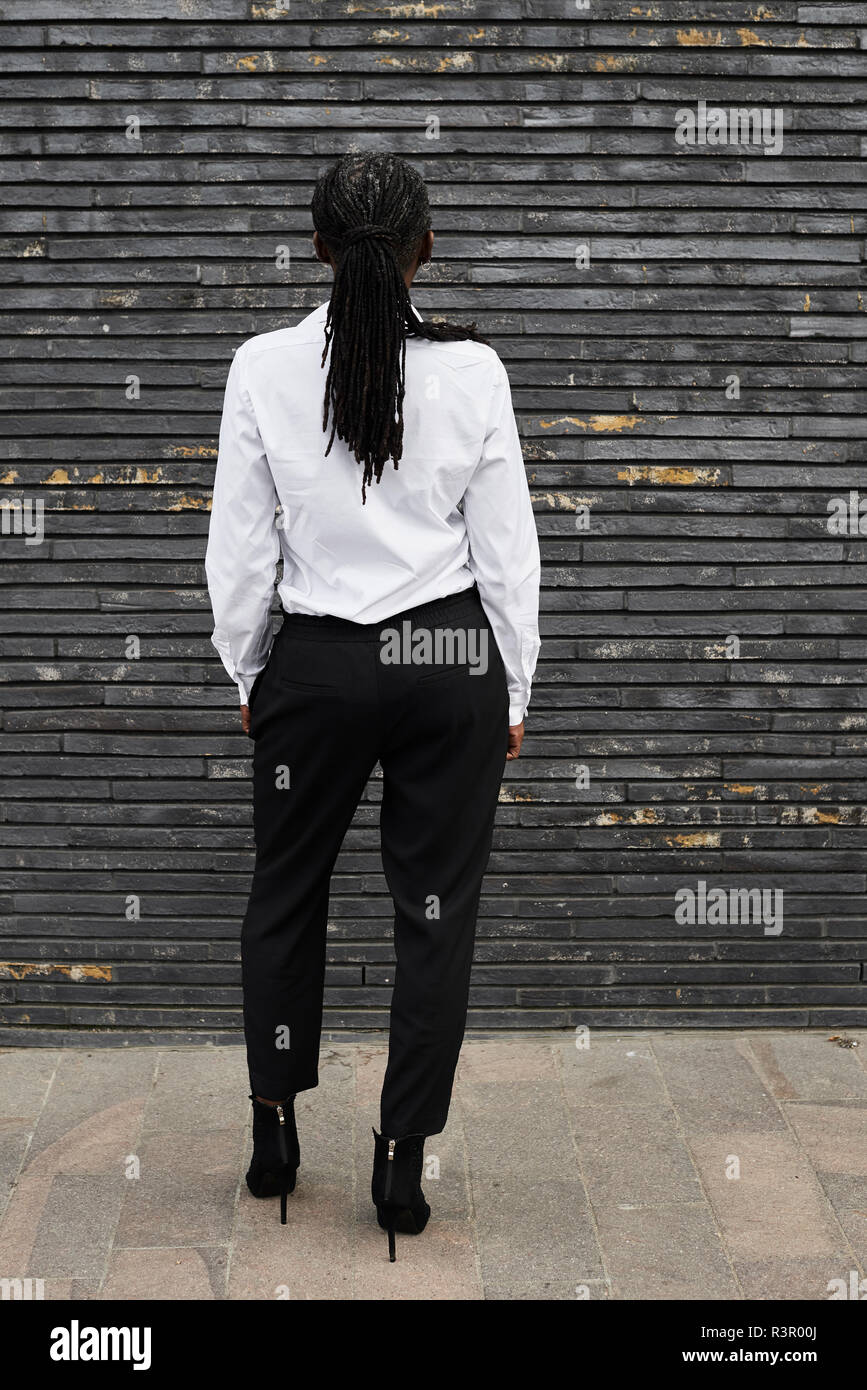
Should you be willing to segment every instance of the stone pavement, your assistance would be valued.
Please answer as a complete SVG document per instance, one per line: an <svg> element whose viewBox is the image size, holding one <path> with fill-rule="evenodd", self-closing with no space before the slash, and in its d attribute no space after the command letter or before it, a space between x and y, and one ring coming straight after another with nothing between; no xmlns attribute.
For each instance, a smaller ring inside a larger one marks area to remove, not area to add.
<svg viewBox="0 0 867 1390"><path fill-rule="evenodd" d="M380 1034L323 1043L320 1086L296 1102L302 1162L286 1228L279 1225L276 1201L255 1201L242 1183L250 1145L250 1109L241 1047L0 1049L0 1278L42 1278L47 1299L639 1299L828 1299L829 1280L863 1278L867 1269L867 1030L848 1033L861 1045L849 1051L828 1040L832 1030L676 1031L594 1032L582 1051L571 1032L470 1035L465 1042L448 1130L427 1142L431 1223L421 1238L399 1237L393 1266L369 1196L372 1134L386 1056Z"/></svg>

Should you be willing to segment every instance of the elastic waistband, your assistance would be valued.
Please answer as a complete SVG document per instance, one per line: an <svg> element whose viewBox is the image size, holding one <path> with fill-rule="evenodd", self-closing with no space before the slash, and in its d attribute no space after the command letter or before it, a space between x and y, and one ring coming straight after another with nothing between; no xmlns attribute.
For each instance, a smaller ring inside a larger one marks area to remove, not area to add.
<svg viewBox="0 0 867 1390"><path fill-rule="evenodd" d="M383 628L406 620L422 625L453 617L459 612L477 610L484 614L476 582L461 591L397 612L372 623L361 623L331 615L315 615L284 612L283 628L294 631L297 635L331 637L339 636L341 640L379 640Z"/></svg>

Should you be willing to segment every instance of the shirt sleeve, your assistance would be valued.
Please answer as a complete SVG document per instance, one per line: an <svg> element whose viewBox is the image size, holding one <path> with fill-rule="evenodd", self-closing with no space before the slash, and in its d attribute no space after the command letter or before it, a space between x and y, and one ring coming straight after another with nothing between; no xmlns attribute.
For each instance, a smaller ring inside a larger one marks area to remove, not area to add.
<svg viewBox="0 0 867 1390"><path fill-rule="evenodd" d="M271 609L280 549L276 520L278 499L246 383L246 344L242 344L236 353L229 372L224 399L205 566L215 625L211 640L231 678L237 683L241 704L247 704L254 679L266 663L272 640Z"/></svg>
<svg viewBox="0 0 867 1390"><path fill-rule="evenodd" d="M525 715L540 647L539 624L540 550L506 370L498 358L482 455L463 497L463 512L470 548L469 563L507 671L510 725L521 723Z"/></svg>

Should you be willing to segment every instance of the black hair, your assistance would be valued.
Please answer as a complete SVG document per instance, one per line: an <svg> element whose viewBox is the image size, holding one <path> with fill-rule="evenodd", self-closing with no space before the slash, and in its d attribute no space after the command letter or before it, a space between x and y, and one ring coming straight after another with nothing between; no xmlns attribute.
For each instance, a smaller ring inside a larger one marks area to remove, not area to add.
<svg viewBox="0 0 867 1390"><path fill-rule="evenodd" d="M336 433L363 466L362 501L366 501L366 487L374 477L379 484L386 461L392 458L396 469L402 454L406 342L407 336L437 341L486 340L477 333L476 326L417 319L403 275L418 254L421 240L432 224L424 179L407 161L390 154L345 155L317 180L312 201L313 223L336 263L326 322L323 367L331 344L331 356L325 389L323 429L327 430L330 410L333 424L325 454L329 453Z"/></svg>

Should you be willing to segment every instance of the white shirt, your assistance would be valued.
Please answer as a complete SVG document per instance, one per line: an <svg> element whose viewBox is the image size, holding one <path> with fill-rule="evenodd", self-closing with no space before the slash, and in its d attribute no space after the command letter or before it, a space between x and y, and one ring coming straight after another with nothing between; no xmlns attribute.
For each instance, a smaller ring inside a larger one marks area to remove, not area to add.
<svg viewBox="0 0 867 1390"><path fill-rule="evenodd" d="M507 374L494 349L472 341L439 343L407 338L403 454L397 471L388 459L380 483L371 482L362 506L362 467L336 436L329 456L322 420L327 365L321 366L327 303L296 325L250 338L236 351L226 385L206 558L206 573L215 622L212 640L245 705L255 678L266 663L272 641L271 610L277 563L283 558L283 576L277 590L284 610L375 623L406 609L469 588L474 578L508 674L509 724L521 723L526 710L540 644L538 625L540 553Z"/></svg>

